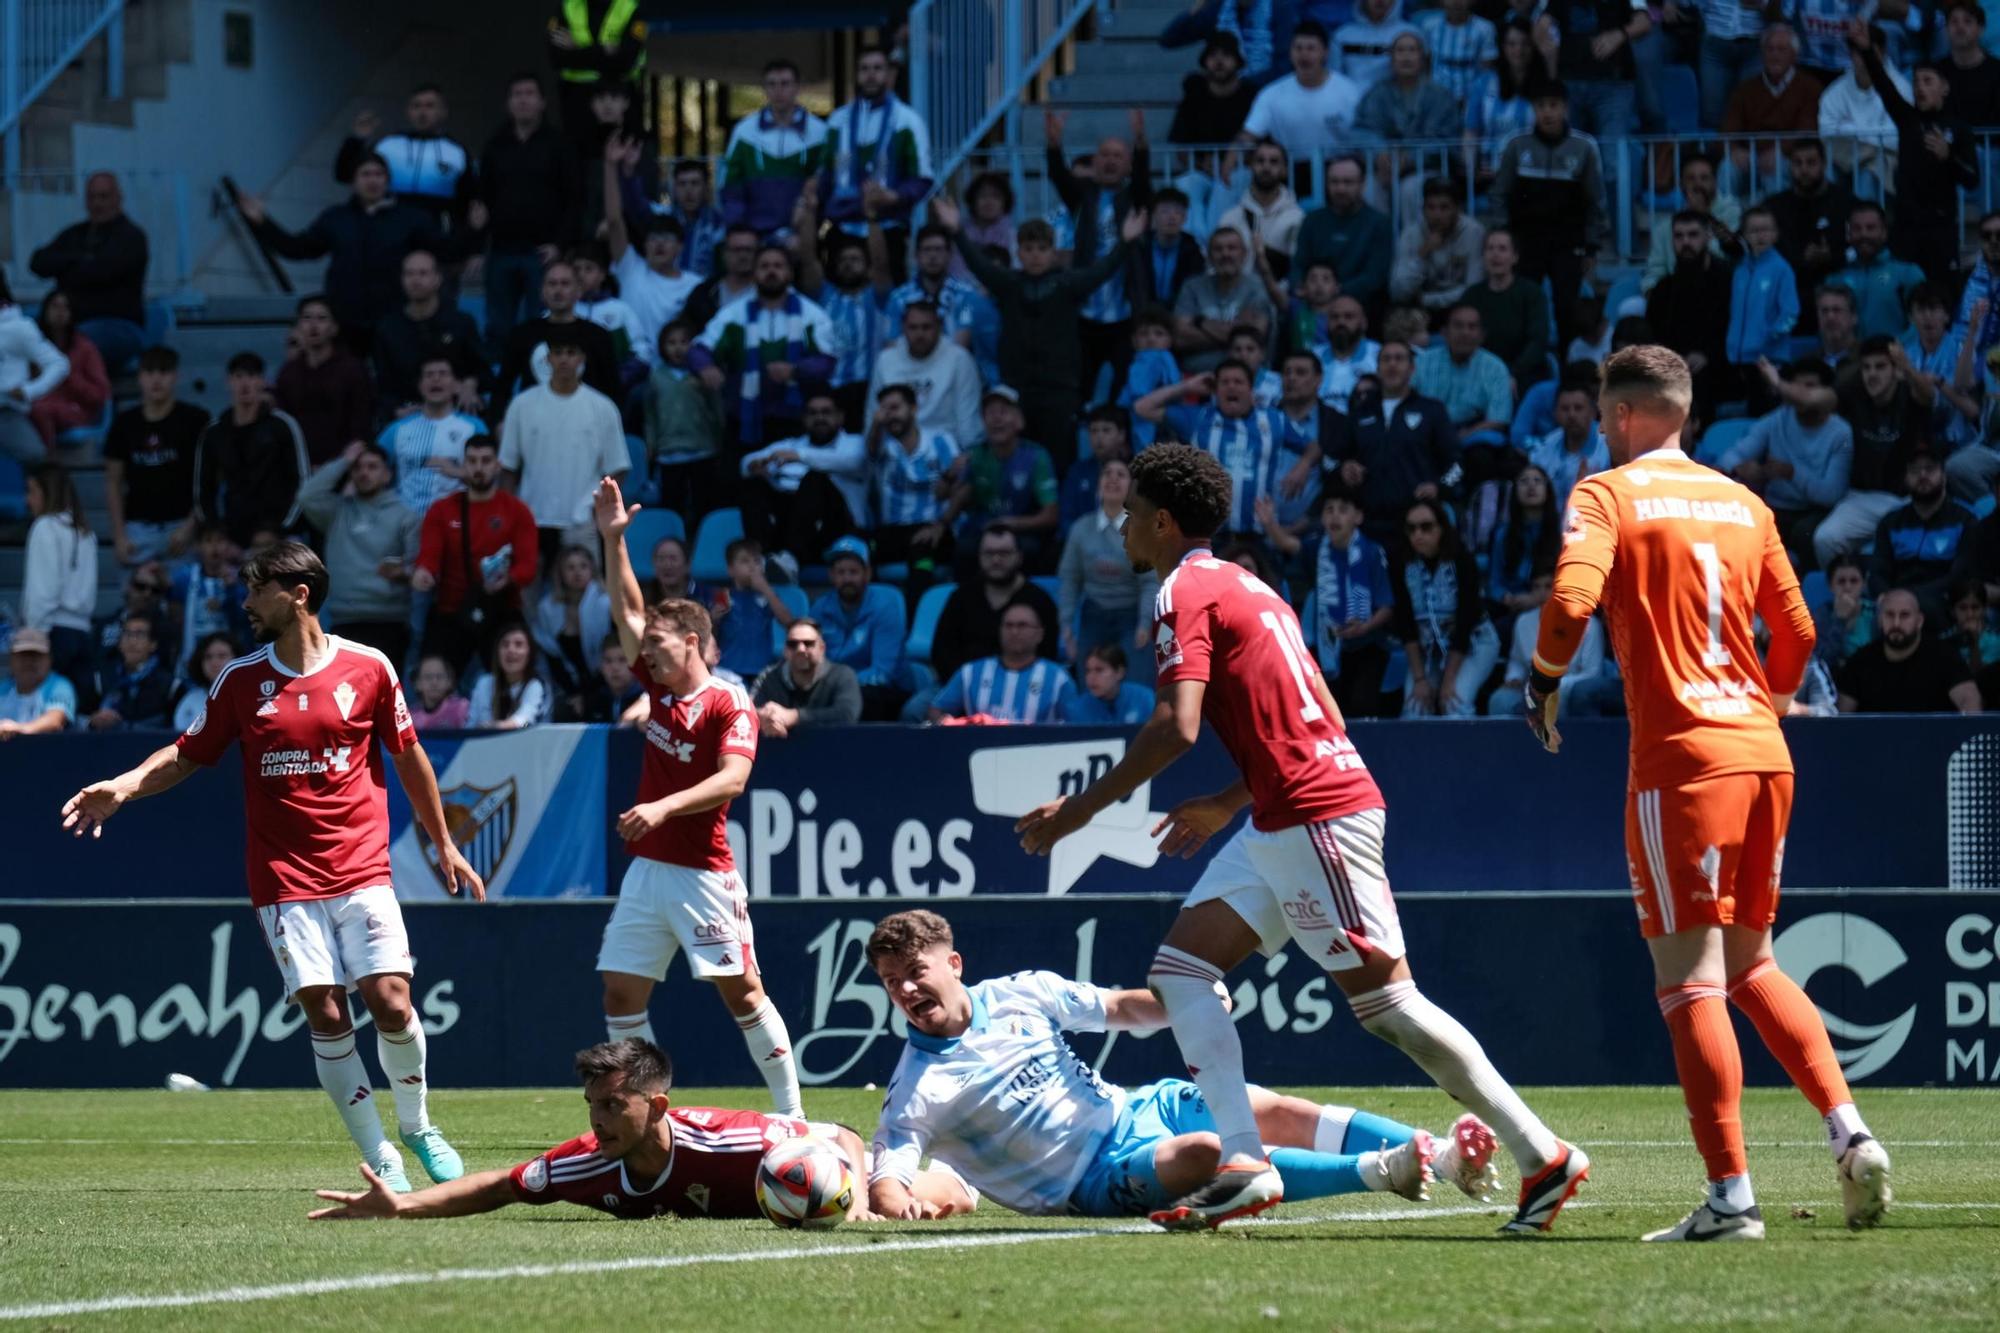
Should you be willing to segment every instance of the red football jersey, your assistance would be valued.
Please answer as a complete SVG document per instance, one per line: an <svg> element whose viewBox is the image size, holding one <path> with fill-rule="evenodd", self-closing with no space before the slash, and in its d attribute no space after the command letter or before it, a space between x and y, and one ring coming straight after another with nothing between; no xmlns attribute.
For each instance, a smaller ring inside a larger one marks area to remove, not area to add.
<svg viewBox="0 0 2000 1333"><path fill-rule="evenodd" d="M1244 776L1251 795L1254 827L1270 831L1382 807L1380 793L1351 742L1322 706L1311 682L1316 666L1291 606L1260 579L1204 549L1193 551L1161 582L1156 601L1157 684L1162 687L1180 680L1207 681L1202 712Z"/></svg>
<svg viewBox="0 0 2000 1333"><path fill-rule="evenodd" d="M379 740L392 753L401 753L418 739L393 665L376 649L329 635L329 657L316 671L299 676L278 662L270 646L231 662L213 681L203 715L176 742L184 756L204 766L216 763L232 741L241 739L247 832L247 875L252 904L332 897L391 882L387 798Z"/></svg>
<svg viewBox="0 0 2000 1333"><path fill-rule="evenodd" d="M566 1202L597 1209L627 1220L667 1215L697 1218L740 1219L761 1217L755 1194L756 1173L764 1153L773 1145L811 1132L805 1121L739 1110L674 1107L666 1113L673 1140L667 1168L649 1183L630 1180L624 1163L599 1154L595 1133L585 1133L513 1168L510 1177L517 1200L532 1204Z"/></svg>
<svg viewBox="0 0 2000 1333"><path fill-rule="evenodd" d="M723 754L740 754L755 760L759 718L745 690L714 676L692 694L682 699L665 692L642 659L633 663L634 674L646 688L651 701L638 799L643 804L689 788L717 773ZM725 871L735 868L727 833L727 802L710 810L667 820L661 827L627 847L632 855L689 868Z"/></svg>

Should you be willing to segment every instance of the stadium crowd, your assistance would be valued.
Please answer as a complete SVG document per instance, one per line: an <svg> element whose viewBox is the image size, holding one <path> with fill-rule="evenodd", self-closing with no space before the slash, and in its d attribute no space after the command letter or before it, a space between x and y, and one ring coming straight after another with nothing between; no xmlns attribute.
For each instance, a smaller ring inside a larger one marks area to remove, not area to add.
<svg viewBox="0 0 2000 1333"><path fill-rule="evenodd" d="M240 196L242 217L274 255L327 261L321 290L300 300L281 366L244 351L228 363L229 406L214 418L178 397L178 355L142 332L146 244L107 174L89 181L85 218L33 253L32 270L56 284L33 316L0 292L0 450L29 469L25 584L0 617L12 668L0 691L0 740L21 732L185 726L219 667L249 646L239 562L285 534L313 540L333 573L328 626L403 663L420 727L512 728L552 721L643 721L644 701L611 625L589 495L607 474L657 514L635 555L652 596L691 595L713 611L715 665L752 690L768 734L845 721L1134 722L1151 711L1153 583L1124 559L1119 530L1133 452L1170 438L1211 451L1235 478L1235 510L1217 551L1290 597L1340 703L1354 716L1464 716L1513 708L1548 592L1571 488L1610 461L1595 424L1597 361L1619 346L1658 340L1684 353L1697 379L1691 449L1765 496L1807 585L1821 636L1798 712L2000 709L2000 211L1982 218L1968 263L1957 192L1991 170L1979 133L2000 128L2000 76L1979 4L1883 0L1863 22L1847 2L1448 1L1405 18L1400 1L1199 0L1162 41L1200 48L1158 168L1142 116L1074 157L1062 114L1046 117L1048 215L1026 211L998 171L935 195L928 137L884 48L858 55L851 100L822 119L801 104L798 68L775 59L720 161L656 162L637 136L633 91L644 53L593 45L590 78L563 77L560 126L539 74L507 81L501 127L476 151L450 136L443 92L417 87L393 133L364 115L331 168L352 196L306 222ZM96 532L52 445L103 413L113 382L136 372L136 393L102 441L109 532ZM1612 282L1611 202L1644 175L1651 233L1637 282ZM1621 713L1623 694L1599 633L1569 670L1566 710ZM1700 128L1671 154L1623 147L1625 136L1667 129L1671 68L1695 69ZM95 616L100 554L128 569L118 611ZM551 31L557 66L573 73L577 46ZM484 291L483 326L457 294Z"/></svg>

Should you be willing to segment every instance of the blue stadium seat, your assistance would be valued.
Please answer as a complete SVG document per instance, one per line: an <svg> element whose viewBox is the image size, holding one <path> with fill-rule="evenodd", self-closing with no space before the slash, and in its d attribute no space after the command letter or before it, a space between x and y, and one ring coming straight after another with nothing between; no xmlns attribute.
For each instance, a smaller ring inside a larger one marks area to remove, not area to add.
<svg viewBox="0 0 2000 1333"><path fill-rule="evenodd" d="M796 585L785 584L773 586L772 590L779 601L783 603L795 618L806 616L809 611L810 603L805 589ZM772 651L782 659L787 628L774 619L772 627Z"/></svg>
<svg viewBox="0 0 2000 1333"><path fill-rule="evenodd" d="M143 327L144 347L149 348L166 344L178 325L172 307L164 301L154 299L145 301L143 309L144 323Z"/></svg>
<svg viewBox="0 0 2000 1333"><path fill-rule="evenodd" d="M1662 109L1668 132L1679 135L1695 133L1699 128L1699 90L1695 72L1691 67L1681 64L1666 64L1663 70L1664 75L1661 91Z"/></svg>
<svg viewBox="0 0 2000 1333"><path fill-rule="evenodd" d="M17 519L26 516L25 491L25 474L19 463L8 457L0 456L0 518Z"/></svg>
<svg viewBox="0 0 2000 1333"><path fill-rule="evenodd" d="M1830 587L1826 575L1823 571L1816 569L1805 574L1801 580L1801 592L1809 608L1817 606L1830 599Z"/></svg>
<svg viewBox="0 0 2000 1333"><path fill-rule="evenodd" d="M632 521L626 530L625 541L629 559L642 581L651 577L653 548L664 538L673 537L685 541L685 527L680 514L666 509L644 508Z"/></svg>
<svg viewBox="0 0 2000 1333"><path fill-rule="evenodd" d="M906 658L913 661L929 662L935 633L942 610L955 585L939 584L926 589L917 605L905 643Z"/></svg>
<svg viewBox="0 0 2000 1333"><path fill-rule="evenodd" d="M1625 301L1642 295L1640 279L1636 276L1627 276L1611 284L1605 300L1605 317L1615 323L1619 315L1619 311Z"/></svg>
<svg viewBox="0 0 2000 1333"><path fill-rule="evenodd" d="M458 309L470 317L474 324L483 334L486 327L486 300L484 294L470 295L461 292L456 298L455 303Z"/></svg>
<svg viewBox="0 0 2000 1333"><path fill-rule="evenodd" d="M624 482L623 491L627 499L644 504L657 503L658 491L652 476L649 453L646 441L640 436L628 433L625 437L630 463L630 469Z"/></svg>
<svg viewBox="0 0 2000 1333"><path fill-rule="evenodd" d="M1060 580L1057 576L1049 575L1038 575L1031 578L1032 582L1046 592L1051 599L1059 602L1060 596Z"/></svg>
<svg viewBox="0 0 2000 1333"><path fill-rule="evenodd" d="M1982 519L1992 514L2000 503L1994 494L1990 493L1975 501L1970 507L1973 513Z"/></svg>
<svg viewBox="0 0 2000 1333"><path fill-rule="evenodd" d="M732 507L715 510L703 517L699 525L691 557L691 574L697 580L712 583L725 583L729 578L726 555L728 544L744 536L740 510Z"/></svg>
<svg viewBox="0 0 2000 1333"><path fill-rule="evenodd" d="M59 449L85 449L94 457L99 455L115 414L115 404L107 398L103 413L98 421L90 425L76 427L60 432L56 438L55 447Z"/></svg>
<svg viewBox="0 0 2000 1333"><path fill-rule="evenodd" d="M1748 418L1733 418L1714 422L1707 429L1697 447L1695 454L1696 460L1712 466L1754 426L1755 420Z"/></svg>

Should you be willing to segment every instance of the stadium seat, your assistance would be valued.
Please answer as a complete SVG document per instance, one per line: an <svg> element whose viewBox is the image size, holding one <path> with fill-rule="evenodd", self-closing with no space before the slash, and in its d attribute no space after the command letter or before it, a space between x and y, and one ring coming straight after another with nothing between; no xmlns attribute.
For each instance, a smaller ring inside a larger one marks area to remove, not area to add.
<svg viewBox="0 0 2000 1333"><path fill-rule="evenodd" d="M937 626L944 605L955 585L941 584L927 588L918 602L905 643L906 659L928 663Z"/></svg>
<svg viewBox="0 0 2000 1333"><path fill-rule="evenodd" d="M25 474L20 464L8 457L0 456L0 518L17 519L26 516L25 489Z"/></svg>
<svg viewBox="0 0 2000 1333"><path fill-rule="evenodd" d="M76 427L61 432L56 436L55 445L56 450L85 450L93 457L99 456L115 414L115 403L108 399L99 421L89 425Z"/></svg>
<svg viewBox="0 0 2000 1333"><path fill-rule="evenodd" d="M1640 279L1634 275L1619 279L1611 284L1605 302L1605 317L1615 323L1619 315L1619 311L1625 301L1642 295Z"/></svg>
<svg viewBox="0 0 2000 1333"><path fill-rule="evenodd" d="M1664 66L1661 93L1662 109L1668 132L1678 135L1693 134L1699 130L1699 92L1695 71L1687 65L1670 63Z"/></svg>
<svg viewBox="0 0 2000 1333"><path fill-rule="evenodd" d="M626 478L623 491L627 498L643 504L652 504L658 501L658 492L651 473L649 451L645 440L640 436L628 433L625 437L631 466Z"/></svg>
<svg viewBox="0 0 2000 1333"><path fill-rule="evenodd" d="M166 345L177 327L177 323L172 307L162 300L153 299L145 301L143 309L143 339L145 348Z"/></svg>
<svg viewBox="0 0 2000 1333"><path fill-rule="evenodd" d="M680 515L672 510L645 508L633 519L626 530L625 541L629 559L641 580L651 577L653 548L661 539L671 536L685 541L685 526Z"/></svg>
<svg viewBox="0 0 2000 1333"><path fill-rule="evenodd" d="M1756 422L1746 417L1714 421L1706 430L1696 449L1695 456L1697 461L1714 466L1723 455L1746 435Z"/></svg>
<svg viewBox="0 0 2000 1333"><path fill-rule="evenodd" d="M691 557L691 573L695 580L718 584L728 582L727 546L744 535L740 509L731 507L712 511L700 521Z"/></svg>
<svg viewBox="0 0 2000 1333"><path fill-rule="evenodd" d="M1981 497L1970 506L1973 513L1982 519L1992 514L2000 503L1994 494L1990 493Z"/></svg>
<svg viewBox="0 0 2000 1333"><path fill-rule="evenodd" d="M806 616L809 612L810 603L805 589L796 585L785 584L773 586L772 590L778 600L784 604L794 618ZM787 628L774 619L772 627L772 651L782 659Z"/></svg>
<svg viewBox="0 0 2000 1333"><path fill-rule="evenodd" d="M475 326L483 333L486 327L486 300L484 294L470 295L461 292L456 298L455 303L457 308L471 318Z"/></svg>
<svg viewBox="0 0 2000 1333"><path fill-rule="evenodd" d="M1823 571L1816 569L1805 574L1801 580L1801 589L1802 595L1809 608L1817 606L1830 599L1830 589L1827 577Z"/></svg>
<svg viewBox="0 0 2000 1333"><path fill-rule="evenodd" d="M1060 580L1057 576L1049 575L1032 576L1031 581L1049 595L1051 600L1060 601Z"/></svg>

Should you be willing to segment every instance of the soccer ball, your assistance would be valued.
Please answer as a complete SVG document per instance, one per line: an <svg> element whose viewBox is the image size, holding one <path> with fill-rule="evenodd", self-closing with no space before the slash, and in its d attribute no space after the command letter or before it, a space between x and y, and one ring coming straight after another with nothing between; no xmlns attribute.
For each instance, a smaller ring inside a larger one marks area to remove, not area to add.
<svg viewBox="0 0 2000 1333"><path fill-rule="evenodd" d="M769 1149L761 1160L756 1179L756 1196L761 1210L777 1227L827 1229L840 1223L853 1203L855 1184L846 1158L835 1146L820 1138L808 1136L788 1140Z"/></svg>

